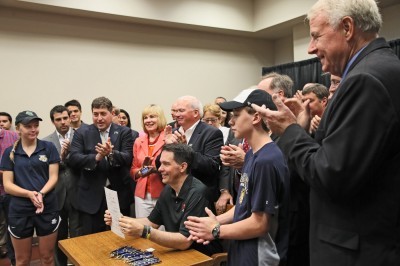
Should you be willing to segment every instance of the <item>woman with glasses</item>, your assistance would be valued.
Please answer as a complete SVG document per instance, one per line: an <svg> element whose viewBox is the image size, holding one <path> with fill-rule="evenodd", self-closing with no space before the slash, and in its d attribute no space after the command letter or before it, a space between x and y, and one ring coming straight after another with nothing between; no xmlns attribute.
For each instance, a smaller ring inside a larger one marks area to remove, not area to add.
<svg viewBox="0 0 400 266"><path fill-rule="evenodd" d="M220 124L220 125L225 127L230 128L229 121L232 115L231 116L231 112L226 112L226 111L221 109ZM226 102L226 99L224 97L220 96L215 99L214 103L218 105L221 103Z"/></svg>
<svg viewBox="0 0 400 266"><path fill-rule="evenodd" d="M208 104L204 106L203 111L203 116L202 121L221 130L223 134L224 143L226 143L229 133L229 128L225 127L226 126L221 126L220 122L221 116L221 108L216 104Z"/></svg>

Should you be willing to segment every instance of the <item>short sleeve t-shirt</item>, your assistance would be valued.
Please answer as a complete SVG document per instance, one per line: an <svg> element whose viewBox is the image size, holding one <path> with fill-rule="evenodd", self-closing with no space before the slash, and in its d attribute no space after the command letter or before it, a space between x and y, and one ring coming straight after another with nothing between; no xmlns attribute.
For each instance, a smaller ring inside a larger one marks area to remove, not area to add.
<svg viewBox="0 0 400 266"><path fill-rule="evenodd" d="M35 150L30 157L24 151L20 142L17 146L14 155L14 164L9 157L12 147L7 148L4 154L1 162L0 169L4 171L14 171L14 183L20 187L32 191L40 191L49 179L49 165L60 161L60 158L56 148L53 143L47 141L37 140L37 145ZM12 217L28 216L35 215L36 208L29 198L12 196L10 201L9 212L9 216ZM54 190L48 192L44 198L44 209L43 213L49 213L57 211L57 199Z"/></svg>
<svg viewBox="0 0 400 266"><path fill-rule="evenodd" d="M150 214L148 218L151 222L160 225L164 225L167 232L178 232L187 238L190 234L184 223L187 219L188 216L192 216L203 217L208 215L205 212L205 207L211 208L209 199L208 188L199 180L190 175L189 175L184 182L178 196L176 196L176 192L168 185L164 187L154 209ZM191 247L205 254L210 255L223 251L219 242L220 241L213 241L208 245L198 244L194 241Z"/></svg>
<svg viewBox="0 0 400 266"><path fill-rule="evenodd" d="M280 259L283 255L286 256L288 242L289 190L289 172L284 158L280 150L275 143L271 142L266 144L259 150L253 154L251 150L246 154L235 207L233 222L237 222L250 217L253 212L264 212L270 215L269 223L270 227L268 234L257 238L242 240L236 240L232 241L229 251L228 260L230 265L279 265Z"/></svg>

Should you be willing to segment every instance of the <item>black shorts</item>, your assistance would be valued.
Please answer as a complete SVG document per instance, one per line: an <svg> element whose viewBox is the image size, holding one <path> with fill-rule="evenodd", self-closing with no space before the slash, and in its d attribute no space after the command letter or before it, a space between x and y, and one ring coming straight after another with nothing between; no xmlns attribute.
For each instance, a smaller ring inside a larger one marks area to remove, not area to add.
<svg viewBox="0 0 400 266"><path fill-rule="evenodd" d="M49 213L31 216L15 217L9 217L8 226L8 230L13 237L19 239L27 238L32 237L34 233L34 228L36 231L36 235L40 237L41 236L46 236L51 234L58 230L61 220L60 216L59 216L58 212L52 212L54 213Z"/></svg>

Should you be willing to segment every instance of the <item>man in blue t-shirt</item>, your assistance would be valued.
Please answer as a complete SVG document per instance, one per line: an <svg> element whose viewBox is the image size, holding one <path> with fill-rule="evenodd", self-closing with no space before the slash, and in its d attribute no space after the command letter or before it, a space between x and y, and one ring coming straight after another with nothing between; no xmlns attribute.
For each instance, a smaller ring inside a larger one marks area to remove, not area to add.
<svg viewBox="0 0 400 266"><path fill-rule="evenodd" d="M191 234L190 239L206 244L212 240L220 238L233 240L230 245L228 255L228 265L279 265L282 258L286 257L288 242L289 222L288 218L289 212L289 174L285 159L279 149L269 136L269 130L257 111L251 108L250 104L265 105L269 108L276 110L270 95L264 91L252 88L243 91L232 101L219 104L222 109L228 111L233 111L233 116L230 121L231 128L237 138L245 138L253 148L247 152L243 168L235 207L223 214L215 217L210 210L206 210L209 216L201 218L190 216L185 224Z"/></svg>

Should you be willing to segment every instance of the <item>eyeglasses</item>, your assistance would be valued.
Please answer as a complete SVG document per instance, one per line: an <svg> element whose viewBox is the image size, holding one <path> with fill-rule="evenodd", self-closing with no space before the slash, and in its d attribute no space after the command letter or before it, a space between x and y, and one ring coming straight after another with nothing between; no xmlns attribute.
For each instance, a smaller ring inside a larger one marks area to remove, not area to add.
<svg viewBox="0 0 400 266"><path fill-rule="evenodd" d="M216 118L203 118L202 121L207 123L211 123L209 122L214 123L218 121L218 119Z"/></svg>
<svg viewBox="0 0 400 266"><path fill-rule="evenodd" d="M333 80L332 78L331 82L331 86L338 86L339 85L341 81L339 80Z"/></svg>

